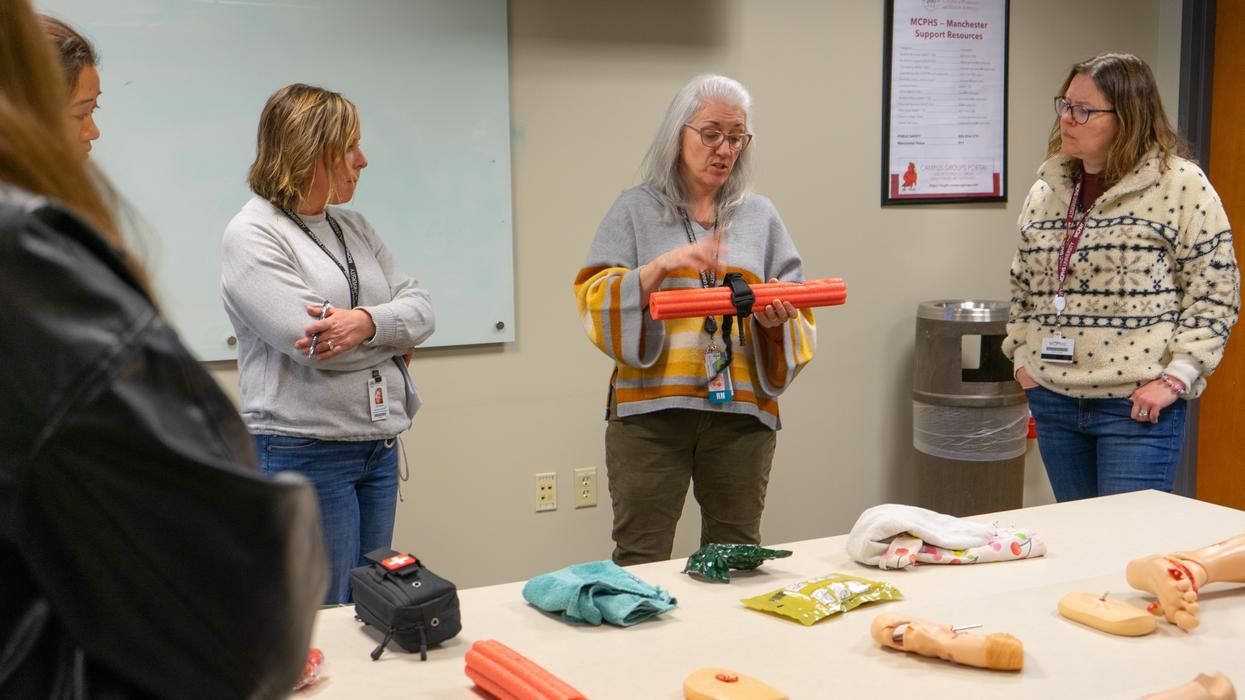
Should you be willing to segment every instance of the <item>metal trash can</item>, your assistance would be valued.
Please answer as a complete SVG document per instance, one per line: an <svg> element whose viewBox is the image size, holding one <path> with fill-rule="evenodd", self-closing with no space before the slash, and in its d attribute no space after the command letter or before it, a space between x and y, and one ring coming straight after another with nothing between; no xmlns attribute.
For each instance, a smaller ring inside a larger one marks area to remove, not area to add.
<svg viewBox="0 0 1245 700"><path fill-rule="evenodd" d="M1029 412L1023 390L1013 379L1012 364L1001 352L1009 308L1007 301L943 300L923 302L918 307L913 382L913 437L918 505L956 517L1023 507L1024 463Z"/></svg>

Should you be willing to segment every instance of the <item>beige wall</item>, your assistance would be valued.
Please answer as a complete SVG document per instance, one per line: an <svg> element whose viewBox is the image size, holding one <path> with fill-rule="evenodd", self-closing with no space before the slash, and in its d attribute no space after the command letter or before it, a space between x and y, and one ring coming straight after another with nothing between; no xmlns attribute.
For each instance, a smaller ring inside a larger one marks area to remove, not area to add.
<svg viewBox="0 0 1245 700"><path fill-rule="evenodd" d="M803 255L808 276L844 276L849 286L849 304L819 313L818 356L782 401L783 419L764 524L766 542L775 543L846 532L864 507L910 496L910 384L915 306L922 300L946 297L1007 298L1007 269L1014 251L1014 225L1053 120L1050 102L1070 62L1106 49L1134 52L1156 65L1173 110L1178 59L1179 3L1175 0L1021 0L1011 3L1009 203L879 208L882 12L881 0L635 0L621 4L571 0L510 0L517 341L505 346L421 351L412 366L427 403L405 441L412 477L404 486L394 541L458 583L469 586L521 579L575 562L609 557L610 506L604 489L597 509L572 509L571 469L595 464L604 487L602 415L610 363L585 341L569 287L598 222L618 192L636 182L639 161L664 108L680 84L699 71L718 71L738 78L754 93L758 191L773 199ZM534 513L534 472L557 470L560 508L552 513ZM1027 504L1049 502L1049 487L1031 459ZM699 519L688 516L680 527L675 557L695 548ZM237 374L229 364L214 364L216 378L233 392Z"/></svg>

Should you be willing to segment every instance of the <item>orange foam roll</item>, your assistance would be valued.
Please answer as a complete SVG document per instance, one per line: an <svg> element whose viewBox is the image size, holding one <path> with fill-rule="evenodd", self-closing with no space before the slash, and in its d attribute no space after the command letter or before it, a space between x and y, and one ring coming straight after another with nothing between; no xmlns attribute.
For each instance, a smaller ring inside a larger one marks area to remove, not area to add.
<svg viewBox="0 0 1245 700"><path fill-rule="evenodd" d="M467 653L465 673L478 687L499 700L587 700L583 694L529 659L496 640L482 640L474 643Z"/></svg>
<svg viewBox="0 0 1245 700"><path fill-rule="evenodd" d="M735 314L730 287L719 287L657 291L650 295L649 310L653 319L658 320ZM755 300L752 308L763 308L777 299L790 303L796 308L807 308L840 305L846 303L847 293L845 281L840 278L827 278L801 283L764 283L751 285Z"/></svg>

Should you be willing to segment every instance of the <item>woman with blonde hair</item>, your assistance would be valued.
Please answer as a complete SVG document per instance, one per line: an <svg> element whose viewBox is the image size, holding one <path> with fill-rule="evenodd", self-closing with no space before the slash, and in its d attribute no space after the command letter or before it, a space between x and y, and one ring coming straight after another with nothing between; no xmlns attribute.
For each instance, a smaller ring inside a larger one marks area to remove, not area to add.
<svg viewBox="0 0 1245 700"><path fill-rule="evenodd" d="M280 88L267 101L259 122L256 157L248 176L254 195L226 227L223 242L222 295L239 342L239 378L243 418L255 438L262 469L269 474L295 470L317 485L331 577L326 603L350 602L349 572L371 550L390 547L396 507L398 473L396 436L408 429L421 400L406 370L411 350L434 332L434 317L429 295L401 271L385 244L361 214L335 206L350 202L367 160L360 147L360 126L356 107L340 94L299 83Z"/></svg>
<svg viewBox="0 0 1245 700"><path fill-rule="evenodd" d="M0 334L0 446L0 697L283 697L301 673L316 611L324 593L323 554L312 488L296 480L270 481L259 475L251 442L231 403L180 341L153 303L142 267L127 251L114 221L111 196L62 125L66 90L49 44L26 0L0 0L0 310L13 328Z"/></svg>
<svg viewBox="0 0 1245 700"><path fill-rule="evenodd" d="M1220 199L1199 167L1184 157L1183 143L1168 121L1150 67L1134 55L1106 53L1072 66L1054 102L1055 116L1046 156L1020 214L1020 244L1011 269L1012 305L1003 351L1014 359L1016 380L1024 387L1037 426L1039 447L1056 499L1063 501L1151 488L1169 492L1173 487L1184 437L1186 399L1199 397L1220 360L1239 311L1239 281L1229 224Z"/></svg>
<svg viewBox="0 0 1245 700"><path fill-rule="evenodd" d="M101 94L101 82L98 70L99 57L92 43L62 20L46 15L40 15L39 19L45 33L52 43L59 59L69 93L68 102L68 115L73 135L80 146L83 157L89 154L93 143L101 134L94 120L94 112L99 109L98 101Z"/></svg>

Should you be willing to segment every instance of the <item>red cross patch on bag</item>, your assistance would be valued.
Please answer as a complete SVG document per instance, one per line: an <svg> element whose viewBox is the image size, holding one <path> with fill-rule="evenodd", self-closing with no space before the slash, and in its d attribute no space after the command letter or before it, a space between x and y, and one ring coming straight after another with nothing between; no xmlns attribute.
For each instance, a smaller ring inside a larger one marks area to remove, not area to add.
<svg viewBox="0 0 1245 700"><path fill-rule="evenodd" d="M418 559L408 552L403 554L397 554L381 560L380 564L388 571L392 572L413 565L418 565Z"/></svg>

